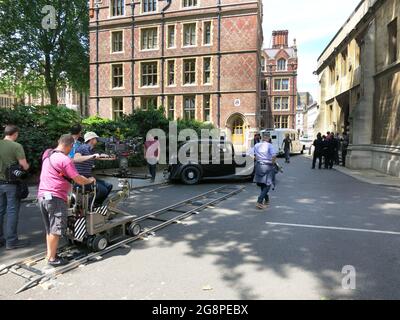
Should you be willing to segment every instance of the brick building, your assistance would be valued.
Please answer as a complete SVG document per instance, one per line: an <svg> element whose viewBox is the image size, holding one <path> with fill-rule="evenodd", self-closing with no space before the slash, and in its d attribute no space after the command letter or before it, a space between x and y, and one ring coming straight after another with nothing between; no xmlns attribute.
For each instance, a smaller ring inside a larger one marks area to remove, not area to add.
<svg viewBox="0 0 400 320"><path fill-rule="evenodd" d="M96 6L92 0L90 14L90 75L91 81L89 114L97 114L106 118L115 118L139 108L162 107L170 119L185 118L211 122L224 131L228 140L244 145L248 139L259 127L262 122L260 108L260 73L262 37L262 0L243 1L237 0L174 0L170 1L144 0L140 1L102 0Z"/></svg>
<svg viewBox="0 0 400 320"><path fill-rule="evenodd" d="M273 31L272 38L272 48L264 49L262 55L262 83L261 88L262 94L261 99L262 109L268 110L270 122L270 126L277 128L288 128L295 129L296 125L297 89L297 77L298 59L296 42L289 48L288 41L289 32L285 30L280 31Z"/></svg>

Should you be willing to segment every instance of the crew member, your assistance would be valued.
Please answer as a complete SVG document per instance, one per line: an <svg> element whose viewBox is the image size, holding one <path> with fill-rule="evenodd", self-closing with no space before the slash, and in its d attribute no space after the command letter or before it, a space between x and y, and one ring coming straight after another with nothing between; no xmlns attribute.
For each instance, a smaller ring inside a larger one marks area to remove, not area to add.
<svg viewBox="0 0 400 320"><path fill-rule="evenodd" d="M286 163L290 163L290 153L293 148L292 141L289 134L286 134L286 136L284 140L283 141L282 146L284 150L285 157L285 161Z"/></svg>
<svg viewBox="0 0 400 320"><path fill-rule="evenodd" d="M79 146L76 151L74 158L75 165L78 172L83 176L87 178L93 177L93 171L95 159L102 160L115 160L115 157L109 157L108 155L95 153L94 149L98 141L97 139L99 138L97 134L93 132L87 132L84 136L85 143ZM113 186L109 183L103 180L97 179L96 188L96 195L95 204L97 207L101 206L108 196L112 190Z"/></svg>
<svg viewBox="0 0 400 320"><path fill-rule="evenodd" d="M151 182L154 183L155 181L157 169L157 163L159 162L160 152L160 144L158 140L158 137L154 137L150 135L149 135L147 140L144 145L144 152L145 158L148 163L149 172L151 176Z"/></svg>
<svg viewBox="0 0 400 320"><path fill-rule="evenodd" d="M4 132L5 137L4 140L0 140L0 247L6 245L6 250L11 250L24 247L30 244L28 241L23 241L18 239L17 231L18 227L18 220L20 208L20 200L17 194L17 185L12 183L6 176L6 170L13 164L19 164L25 171L29 169L29 165L26 159L23 147L18 143L16 141L19 135L19 128L13 125L7 125ZM5 237L3 235L3 222L5 214L7 217L7 223Z"/></svg>
<svg viewBox="0 0 400 320"><path fill-rule="evenodd" d="M86 178L79 174L76 169L73 162L68 156L74 144L74 138L70 135L62 135L55 150L47 150L44 154L38 194L39 205L46 231L47 253L48 264L55 267L64 265L68 263L66 260L61 258L56 255L60 237L64 235L67 227L67 201L68 193L71 188L71 182L82 185L96 183L94 178Z"/></svg>
<svg viewBox="0 0 400 320"><path fill-rule="evenodd" d="M71 135L74 139L74 143L71 151L69 155L69 156L73 160L77 149L82 143L82 126L79 124L72 126L70 132Z"/></svg>
<svg viewBox="0 0 400 320"><path fill-rule="evenodd" d="M260 187L261 191L260 195L257 202L256 207L261 210L266 208L269 203L269 196L268 194L272 184L273 184L274 172L274 165L276 162L276 152L274 149L273 145L269 143L270 139L270 135L266 133L262 133L262 141L255 146L251 152L256 158L255 174L254 181Z"/></svg>

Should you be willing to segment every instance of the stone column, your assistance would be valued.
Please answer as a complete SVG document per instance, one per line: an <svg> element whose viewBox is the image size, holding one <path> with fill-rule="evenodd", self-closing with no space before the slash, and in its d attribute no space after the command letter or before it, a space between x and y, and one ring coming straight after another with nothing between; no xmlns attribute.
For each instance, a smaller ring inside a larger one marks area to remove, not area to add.
<svg viewBox="0 0 400 320"><path fill-rule="evenodd" d="M360 64L361 74L361 97L350 116L350 145L346 163L348 168L355 169L365 169L372 168L372 153L371 148L373 132L374 97L375 85L374 76L376 72L375 61L375 36L376 25L374 19L369 25L364 36L364 44L361 48Z"/></svg>

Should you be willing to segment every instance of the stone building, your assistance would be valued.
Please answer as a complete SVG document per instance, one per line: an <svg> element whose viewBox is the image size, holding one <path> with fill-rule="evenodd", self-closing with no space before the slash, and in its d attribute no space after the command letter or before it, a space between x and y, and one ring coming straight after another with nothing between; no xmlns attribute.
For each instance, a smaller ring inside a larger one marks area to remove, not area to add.
<svg viewBox="0 0 400 320"><path fill-rule="evenodd" d="M305 134L304 126L306 110L307 106L309 106L313 103L313 99L312 95L308 92L299 92L297 95L296 119L296 124L295 129L299 132L300 136L304 136Z"/></svg>
<svg viewBox="0 0 400 320"><path fill-rule="evenodd" d="M293 46L289 47L288 40L289 33L286 29L282 31L273 31L272 38L272 48L264 49L262 60L262 83L261 87L262 95L262 105L267 105L262 108L268 111L270 120L269 127L296 129L297 89L297 77L298 59L296 41L294 42Z"/></svg>
<svg viewBox="0 0 400 320"><path fill-rule="evenodd" d="M210 122L221 129L226 138L240 145L246 145L249 139L259 128L263 120L260 105L260 75L262 36L262 0L241 1L237 0L143 0L139 1L109 0L102 0L97 5L91 1L90 36L90 114L96 114L106 118L119 118L123 113L130 114L135 109L144 109L162 107L170 119L193 119Z"/></svg>
<svg viewBox="0 0 400 320"><path fill-rule="evenodd" d="M317 121L317 128L322 132L331 131L337 132L350 131L350 146L346 164L352 169L365 169L372 168L379 171L400 177L400 54L399 50L400 2L395 0L363 0L324 51L318 61L318 71L321 88L320 115Z"/></svg>

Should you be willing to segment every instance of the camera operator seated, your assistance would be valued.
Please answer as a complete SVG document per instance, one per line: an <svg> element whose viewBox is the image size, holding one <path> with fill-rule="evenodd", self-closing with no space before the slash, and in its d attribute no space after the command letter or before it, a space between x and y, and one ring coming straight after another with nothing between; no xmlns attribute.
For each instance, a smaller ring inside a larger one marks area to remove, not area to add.
<svg viewBox="0 0 400 320"><path fill-rule="evenodd" d="M74 158L74 162L76 167L79 174L87 178L93 177L93 169L95 160L115 160L115 157L109 157L108 155L95 153L94 149L97 143L99 138L97 134L93 132L89 132L84 135L84 139L85 143L79 146L76 151ZM95 202L95 206L97 207L101 206L108 196L112 190L113 186L109 183L103 180L96 179L96 188L97 190Z"/></svg>

